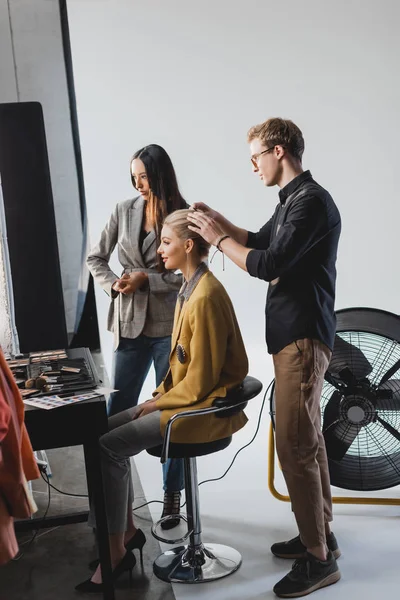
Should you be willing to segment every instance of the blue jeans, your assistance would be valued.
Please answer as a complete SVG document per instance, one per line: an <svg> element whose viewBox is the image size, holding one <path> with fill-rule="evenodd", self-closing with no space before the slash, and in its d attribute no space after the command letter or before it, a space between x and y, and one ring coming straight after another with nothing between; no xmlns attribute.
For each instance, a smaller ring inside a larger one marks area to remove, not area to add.
<svg viewBox="0 0 400 600"><path fill-rule="evenodd" d="M111 394L108 406L108 416L114 415L137 405L140 394L151 365L153 361L156 377L156 387L161 383L169 368L169 357L171 345L171 336L150 338L143 334L134 339L121 338L119 345L114 354L113 371L113 385L118 391ZM163 466L164 489L167 493L184 489L184 471L182 459L169 459Z"/></svg>

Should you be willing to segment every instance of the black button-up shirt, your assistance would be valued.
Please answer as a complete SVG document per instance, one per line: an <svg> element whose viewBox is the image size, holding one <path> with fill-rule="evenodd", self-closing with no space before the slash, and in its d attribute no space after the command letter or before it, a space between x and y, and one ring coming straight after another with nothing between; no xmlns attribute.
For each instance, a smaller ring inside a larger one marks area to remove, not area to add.
<svg viewBox="0 0 400 600"><path fill-rule="evenodd" d="M287 345L298 339L307 338L318 339L332 349L336 327L336 320L334 310L337 248L341 229L341 221L339 212L330 194L314 181L308 170L296 177L279 191L279 203L272 218L266 223L258 233L249 232L247 246L254 249L249 252L246 263L249 274L269 282L266 305L266 339L269 353L276 354Z"/></svg>

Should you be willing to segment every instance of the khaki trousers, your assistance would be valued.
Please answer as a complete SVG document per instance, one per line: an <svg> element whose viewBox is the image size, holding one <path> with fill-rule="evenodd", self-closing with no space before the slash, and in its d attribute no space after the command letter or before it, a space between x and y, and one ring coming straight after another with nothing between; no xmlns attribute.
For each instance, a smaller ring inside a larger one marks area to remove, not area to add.
<svg viewBox="0 0 400 600"><path fill-rule="evenodd" d="M321 430L320 400L324 377L331 358L331 351L319 341L310 339L302 339L290 344L273 356L275 375L276 428L276 445L278 457L282 468L302 542L308 549L326 543L325 523L332 521L332 505L330 483L325 443Z"/></svg>

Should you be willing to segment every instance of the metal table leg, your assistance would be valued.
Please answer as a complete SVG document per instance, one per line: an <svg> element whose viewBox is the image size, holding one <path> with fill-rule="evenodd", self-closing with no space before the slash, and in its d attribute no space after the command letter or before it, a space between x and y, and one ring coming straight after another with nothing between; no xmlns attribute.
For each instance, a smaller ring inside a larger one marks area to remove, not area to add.
<svg viewBox="0 0 400 600"><path fill-rule="evenodd" d="M103 596L104 600L115 600L114 587L112 577L112 572L108 533L108 529L101 467L100 450L98 439L94 438L91 442L84 445L84 449L88 487L93 504L95 513L97 541L102 574L103 588Z"/></svg>

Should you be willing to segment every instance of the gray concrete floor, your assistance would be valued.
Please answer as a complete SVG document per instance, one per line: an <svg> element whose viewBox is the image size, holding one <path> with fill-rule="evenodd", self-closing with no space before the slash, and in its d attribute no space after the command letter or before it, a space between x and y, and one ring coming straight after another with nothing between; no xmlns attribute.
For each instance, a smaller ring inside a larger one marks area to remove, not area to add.
<svg viewBox="0 0 400 600"><path fill-rule="evenodd" d="M91 575L86 563L97 556L93 532L85 523L41 530L30 547L31 532L19 535L20 548L22 556L0 569L0 600L68 600L84 596L75 592L74 586ZM152 523L148 508L144 507L135 513L135 522L145 533L147 541L144 547L144 566L142 571L138 551L136 551L137 563L133 573L133 587L130 588L127 574L116 583L116 600L175 600L171 585L157 579L152 573L152 561L160 552L159 544L151 535L150 528ZM61 490L79 494L86 494L85 470L82 447L74 447L47 452L53 475L50 482ZM52 488L49 515L59 515L87 508L87 499L70 497L57 493ZM44 480L33 482L34 497L39 509L35 517L43 516L48 503L48 488ZM134 507L146 502L136 471L133 465L134 486L136 493Z"/></svg>
<svg viewBox="0 0 400 600"><path fill-rule="evenodd" d="M31 532L18 535L20 554L17 559L0 568L0 600L68 600L93 596L78 594L73 587L92 575L87 566L88 562L97 556L94 535L86 523L48 529L41 529L32 544L28 544L32 538ZM116 600L175 600L172 586L157 579L152 572L152 562L160 552L160 545L152 536L150 530L152 523L148 506L135 511L135 524L145 532L147 541L144 547L144 562L142 570L139 558L139 552L135 550L137 561L133 574L133 588L129 587L128 575L124 574L120 580L116 582ZM47 451L52 473L50 481L54 486L63 491L78 494L87 494L83 450L81 446ZM66 496L51 489L50 504L48 515L58 515L84 510L88 507L88 499ZM48 485L41 479L33 482L34 497L38 507L35 518L44 516L48 503ZM135 494L134 508L146 502L136 469L132 462L132 471ZM108 385L107 376L103 367L100 353L93 354L101 379ZM97 593L94 598L103 598Z"/></svg>

